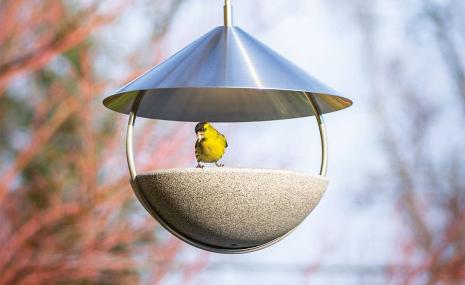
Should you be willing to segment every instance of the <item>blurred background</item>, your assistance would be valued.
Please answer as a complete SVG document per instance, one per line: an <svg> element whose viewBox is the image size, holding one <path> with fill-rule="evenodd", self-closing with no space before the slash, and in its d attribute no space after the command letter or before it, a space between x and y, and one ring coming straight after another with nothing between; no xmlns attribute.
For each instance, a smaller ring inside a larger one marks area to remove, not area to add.
<svg viewBox="0 0 465 285"><path fill-rule="evenodd" d="M203 252L179 241L159 226L136 200L128 183L129 177L124 154L124 139L127 117L107 110L101 103L105 96L216 26L222 25L222 0L0 0L0 284L465 284L465 2L460 0L300 0L234 1L234 23L355 102L352 108L325 116L329 138L329 189L318 207L292 235L274 246L252 254L229 256ZM317 173L320 160L319 137L314 117L264 123L218 124L218 128L228 137L230 147L223 161L227 166L280 168ZM139 120L137 126L136 161L140 171L174 167L195 167L193 123Z"/></svg>

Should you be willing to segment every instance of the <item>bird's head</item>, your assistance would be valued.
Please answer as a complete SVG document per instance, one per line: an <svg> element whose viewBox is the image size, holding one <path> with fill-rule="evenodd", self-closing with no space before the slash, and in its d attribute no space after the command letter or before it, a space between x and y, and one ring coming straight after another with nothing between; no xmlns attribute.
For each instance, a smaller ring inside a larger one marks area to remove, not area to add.
<svg viewBox="0 0 465 285"><path fill-rule="evenodd" d="M205 137L205 133L213 128L211 124L208 122L201 122L197 124L195 128L195 131L199 140L203 139Z"/></svg>

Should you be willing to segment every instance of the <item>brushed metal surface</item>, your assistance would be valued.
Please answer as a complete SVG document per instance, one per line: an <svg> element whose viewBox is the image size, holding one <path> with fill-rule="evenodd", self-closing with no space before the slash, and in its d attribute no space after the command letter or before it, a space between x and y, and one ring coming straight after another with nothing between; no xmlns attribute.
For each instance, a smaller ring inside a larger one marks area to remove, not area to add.
<svg viewBox="0 0 465 285"><path fill-rule="evenodd" d="M309 75L304 71L236 26L220 26L203 36L162 63L120 89L104 100L103 104L114 111L129 114L135 99L139 95L143 95L137 116L148 118L181 121L244 122L294 118L315 115L306 95L311 95L322 114L349 107L353 102L348 99L340 96L333 90Z"/></svg>

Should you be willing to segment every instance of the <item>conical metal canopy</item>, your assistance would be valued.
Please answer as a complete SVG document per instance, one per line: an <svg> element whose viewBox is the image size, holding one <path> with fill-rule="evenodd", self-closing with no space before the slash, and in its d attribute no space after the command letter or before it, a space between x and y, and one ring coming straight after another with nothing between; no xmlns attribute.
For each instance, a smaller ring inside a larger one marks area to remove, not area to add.
<svg viewBox="0 0 465 285"><path fill-rule="evenodd" d="M353 103L349 99L342 97L295 65L238 27L230 26L220 26L201 37L162 63L120 89L103 101L104 105L112 110L126 114L130 113L133 104L137 95L143 95L139 105L137 116L149 118L182 121L240 122L247 121L258 121L293 118L314 115L315 113L307 96L312 96L321 113L327 113L348 107Z"/></svg>

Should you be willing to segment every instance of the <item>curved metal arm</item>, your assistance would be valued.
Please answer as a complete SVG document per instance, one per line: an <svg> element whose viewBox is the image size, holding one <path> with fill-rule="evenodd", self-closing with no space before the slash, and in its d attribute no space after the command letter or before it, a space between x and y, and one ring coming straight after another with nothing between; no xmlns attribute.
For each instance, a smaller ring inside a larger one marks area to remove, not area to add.
<svg viewBox="0 0 465 285"><path fill-rule="evenodd" d="M126 153L128 166L131 178L135 180L137 173L134 161L133 148L133 131L138 108L143 95L144 94L140 94L136 99L134 103L130 114L129 115L128 127L126 137ZM328 158L327 135L325 126L323 118L318 106L314 99L311 95L307 94L307 98L309 99L317 121L319 129L321 144L321 157L320 176L326 176L327 172L328 162Z"/></svg>
<svg viewBox="0 0 465 285"><path fill-rule="evenodd" d="M134 181L137 175L137 174L134 161L133 148L133 131L136 117L139 104L144 94L140 94L135 100L130 113L129 116L128 126L126 136L126 153L128 166L132 182L133 181Z"/></svg>
<svg viewBox="0 0 465 285"><path fill-rule="evenodd" d="M289 235L293 230L280 237L258 246L247 248L230 249L217 247L201 243L186 236L179 232L164 221L152 207L145 197L143 192L141 192L136 178L137 174L134 161L133 148L133 132L139 104L145 94L141 93L135 100L129 116L128 127L126 137L126 149L127 161L131 179L131 185L137 197L146 210L166 229L175 236L193 246L206 250L219 253L232 253L234 254L252 252L265 248L274 244ZM321 140L322 150L322 159L320 173L321 176L325 176L327 168L327 140L325 127L323 119L318 107L311 95L307 95L315 114L318 123Z"/></svg>
<svg viewBox="0 0 465 285"><path fill-rule="evenodd" d="M327 172L328 163L327 146L327 135L323 117L319 108L315 101L314 97L310 94L306 94L306 95L310 102L316 118L318 124L320 136L321 144L321 158L320 175L322 176L326 176Z"/></svg>

